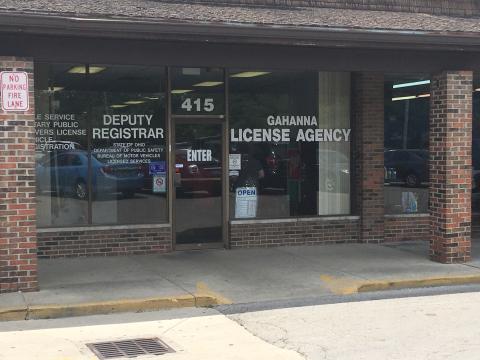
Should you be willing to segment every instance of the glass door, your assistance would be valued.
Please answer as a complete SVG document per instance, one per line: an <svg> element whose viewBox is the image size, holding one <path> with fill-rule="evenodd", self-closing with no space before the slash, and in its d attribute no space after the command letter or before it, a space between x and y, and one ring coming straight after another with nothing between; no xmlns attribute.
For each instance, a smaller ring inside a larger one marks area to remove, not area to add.
<svg viewBox="0 0 480 360"><path fill-rule="evenodd" d="M223 150L223 125L221 120L199 119L174 119L174 159L173 163L175 167L174 180L175 193L174 204L175 243L177 248L186 247L196 247L220 245L223 243Z"/></svg>

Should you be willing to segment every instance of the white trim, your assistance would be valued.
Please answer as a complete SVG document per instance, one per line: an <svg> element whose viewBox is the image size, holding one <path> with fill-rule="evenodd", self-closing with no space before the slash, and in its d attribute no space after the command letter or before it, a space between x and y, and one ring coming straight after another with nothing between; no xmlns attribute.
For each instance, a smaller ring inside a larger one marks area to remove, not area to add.
<svg viewBox="0 0 480 360"><path fill-rule="evenodd" d="M230 220L231 225L256 224L282 223L305 222L309 222L316 221L318 222L327 221L358 220L361 218L358 216L353 216L350 215L346 216L338 216L318 217L296 218L274 219L260 219L238 220Z"/></svg>
<svg viewBox="0 0 480 360"><path fill-rule="evenodd" d="M85 226L71 227L49 228L43 228L37 229L37 233L63 232L82 231L102 231L106 230L141 229L151 229L164 228L171 227L171 224L153 224L131 225L121 225L99 226Z"/></svg>
<svg viewBox="0 0 480 360"><path fill-rule="evenodd" d="M428 217L431 215L428 213L412 213L414 214L408 213L410 214L385 214L384 217L387 218L409 218L424 217Z"/></svg>

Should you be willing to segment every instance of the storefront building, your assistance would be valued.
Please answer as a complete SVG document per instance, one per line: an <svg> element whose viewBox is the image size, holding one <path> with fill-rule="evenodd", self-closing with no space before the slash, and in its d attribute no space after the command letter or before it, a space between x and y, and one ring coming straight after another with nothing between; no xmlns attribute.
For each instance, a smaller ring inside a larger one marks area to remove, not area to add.
<svg viewBox="0 0 480 360"><path fill-rule="evenodd" d="M442 263L465 262L470 260L472 211L476 211L476 151L478 134L476 77L480 42L480 7L473 1L443 1L438 7L425 0L405 0L390 6L386 1L248 2L231 1L227 3L151 1L66 1L53 4L39 0L20 3L0 0L0 81L2 106L0 113L0 292L37 290L37 258L46 258L161 253L184 249L261 247L349 243L377 243L416 240L430 241L430 257Z"/></svg>

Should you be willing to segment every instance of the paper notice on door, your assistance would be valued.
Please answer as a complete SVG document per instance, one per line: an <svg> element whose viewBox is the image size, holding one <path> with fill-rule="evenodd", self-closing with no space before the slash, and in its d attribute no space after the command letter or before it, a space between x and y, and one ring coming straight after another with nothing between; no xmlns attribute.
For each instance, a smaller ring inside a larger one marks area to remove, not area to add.
<svg viewBox="0 0 480 360"><path fill-rule="evenodd" d="M241 170L241 154L229 154L229 170Z"/></svg>
<svg viewBox="0 0 480 360"><path fill-rule="evenodd" d="M257 191L256 187L242 187L236 189L235 214L235 218L255 218L257 209Z"/></svg>
<svg viewBox="0 0 480 360"><path fill-rule="evenodd" d="M164 175L161 175L157 176L153 176L152 179L153 182L152 187L153 193L165 193L166 191L166 176Z"/></svg>

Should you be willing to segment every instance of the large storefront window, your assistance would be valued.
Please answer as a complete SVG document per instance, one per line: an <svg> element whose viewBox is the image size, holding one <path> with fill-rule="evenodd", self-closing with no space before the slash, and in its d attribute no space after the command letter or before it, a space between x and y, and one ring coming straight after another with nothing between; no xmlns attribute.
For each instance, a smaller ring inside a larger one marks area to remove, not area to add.
<svg viewBox="0 0 480 360"><path fill-rule="evenodd" d="M175 156L174 175L176 194L170 205L179 212L182 203L191 204L186 199L201 199L202 204L193 208L205 208L207 202L221 216L223 203L223 159L229 179L229 202L231 219L274 218L326 215L344 215L350 213L350 82L350 73L318 72L283 72L259 70L204 68L170 68L170 97L166 96L166 71L163 67L118 66L99 64L40 64L36 65L37 159L38 223L40 227L95 225L155 224L168 221L167 181L168 171L166 101L171 98L171 127ZM229 155L224 158L223 141L228 141ZM215 133L210 133L207 123L215 127Z"/></svg>
<svg viewBox="0 0 480 360"><path fill-rule="evenodd" d="M429 104L430 98L428 77L393 77L386 81L385 88L385 213L390 214L417 213L428 213L428 154Z"/></svg>
<svg viewBox="0 0 480 360"><path fill-rule="evenodd" d="M166 184L167 174L165 143L165 109L164 68L73 64L36 64L36 152L37 162L38 226L69 226L91 224L133 224L165 222L167 218Z"/></svg>
<svg viewBox="0 0 480 360"><path fill-rule="evenodd" d="M294 216L345 214L350 213L350 75L345 73L283 72L231 70L230 75L230 150L229 167L230 189L230 218L280 218Z"/></svg>

